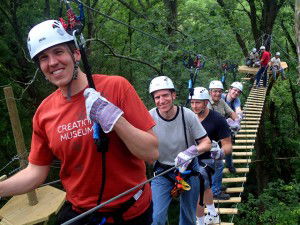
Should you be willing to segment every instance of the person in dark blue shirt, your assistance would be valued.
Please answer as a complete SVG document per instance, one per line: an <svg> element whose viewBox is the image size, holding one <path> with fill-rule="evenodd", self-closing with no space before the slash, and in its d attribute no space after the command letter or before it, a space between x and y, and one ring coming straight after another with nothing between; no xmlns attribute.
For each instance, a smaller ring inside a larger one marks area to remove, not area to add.
<svg viewBox="0 0 300 225"><path fill-rule="evenodd" d="M205 129L209 138L213 141L220 144L221 148L217 145L218 146L212 148L210 152L206 152L198 157L198 159L205 163L216 171L212 177L212 193L214 199L225 200L229 199L231 195L222 192L222 181L224 164L222 159L228 154L231 154L232 150L231 132L227 123L224 117L216 111L210 110L207 106L209 99L209 94L206 88L200 87L196 87L194 90L194 94L191 98L191 107L193 111L198 117L200 121ZM197 214L198 224L202 224L201 217L204 218L204 208L199 206L198 205ZM219 223L212 215L207 215L204 219L206 224ZM205 195L207 194L205 191ZM207 208L208 206L206 202Z"/></svg>

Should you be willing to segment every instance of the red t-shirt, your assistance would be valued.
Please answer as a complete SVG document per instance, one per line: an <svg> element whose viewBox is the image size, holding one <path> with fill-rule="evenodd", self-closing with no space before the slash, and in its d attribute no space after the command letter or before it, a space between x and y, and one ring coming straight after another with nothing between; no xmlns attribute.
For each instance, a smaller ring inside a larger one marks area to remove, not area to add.
<svg viewBox="0 0 300 225"><path fill-rule="evenodd" d="M92 135L92 125L91 121L87 119L83 91L73 96L71 100L67 100L58 89L44 100L37 110L33 119L33 128L32 143L29 158L30 163L37 165L49 165L55 157L61 160L61 164L60 177L67 194L67 200L71 202L75 207L88 209L96 206L101 185L102 177L101 159L102 153L97 152ZM106 201L146 180L146 173L145 162L137 158L132 154L114 131L108 133L109 141L109 149L106 155L106 182L102 202ZM94 75L93 77L97 91L111 102L124 111L123 115L133 126L145 131L151 129L155 124L148 111L132 86L127 80L119 76ZM125 220L131 219L141 214L149 207L151 200L151 193L150 186L146 184L143 194L138 200L124 215ZM131 198L138 191L135 191L125 196L112 202L99 211L112 211L120 206L120 204Z"/></svg>
<svg viewBox="0 0 300 225"><path fill-rule="evenodd" d="M262 54L261 59L261 66L265 67L266 66L267 66L271 58L271 56L270 52L266 51L265 50Z"/></svg>

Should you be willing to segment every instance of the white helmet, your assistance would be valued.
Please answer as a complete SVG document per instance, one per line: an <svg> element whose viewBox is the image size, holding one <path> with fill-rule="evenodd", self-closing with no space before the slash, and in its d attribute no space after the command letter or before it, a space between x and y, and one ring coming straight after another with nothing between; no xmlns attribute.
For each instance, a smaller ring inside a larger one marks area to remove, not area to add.
<svg viewBox="0 0 300 225"><path fill-rule="evenodd" d="M218 80L213 80L215 81L211 81L209 85L209 89L220 88L220 89L224 89L222 82Z"/></svg>
<svg viewBox="0 0 300 225"><path fill-rule="evenodd" d="M209 94L207 89L203 87L195 87L194 90L194 94L192 97L190 96L189 95L189 99L200 100L209 100Z"/></svg>
<svg viewBox="0 0 300 225"><path fill-rule="evenodd" d="M243 89L243 84L239 82L234 82L231 84L231 88L236 88L240 90L242 93Z"/></svg>
<svg viewBox="0 0 300 225"><path fill-rule="evenodd" d="M265 46L261 46L260 49L261 50L265 50L266 49Z"/></svg>
<svg viewBox="0 0 300 225"><path fill-rule="evenodd" d="M253 53L256 53L257 51L256 47L255 49L254 47L252 50Z"/></svg>
<svg viewBox="0 0 300 225"><path fill-rule="evenodd" d="M157 76L159 77L155 77L150 83L149 88L149 93L151 94L156 91L158 90L171 89L175 90L175 89L174 85L172 81L169 77L165 76Z"/></svg>
<svg viewBox="0 0 300 225"><path fill-rule="evenodd" d="M38 54L44 50L55 45L71 41L75 40L74 39L74 37L66 32L66 31L60 22L56 20L47 20L43 22L39 24L38 24L31 29L28 35L27 44L31 59L32 59Z"/></svg>
<svg viewBox="0 0 300 225"><path fill-rule="evenodd" d="M276 52L275 56L280 56L280 52Z"/></svg>

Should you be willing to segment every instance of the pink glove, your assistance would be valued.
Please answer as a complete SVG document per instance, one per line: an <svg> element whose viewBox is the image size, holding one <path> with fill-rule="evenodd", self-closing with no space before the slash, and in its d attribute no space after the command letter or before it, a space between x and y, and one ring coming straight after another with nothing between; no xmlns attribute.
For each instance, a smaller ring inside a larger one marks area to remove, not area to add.
<svg viewBox="0 0 300 225"><path fill-rule="evenodd" d="M115 124L120 117L123 113L123 111L103 97L101 96L99 92L92 88L87 88L84 92L85 101L87 116L89 118L94 122L100 124L100 125L105 133L109 133L113 128Z"/></svg>
<svg viewBox="0 0 300 225"><path fill-rule="evenodd" d="M224 158L225 156L224 150L220 148L217 142L216 141L212 141L212 145L211 145L212 147L210 151L211 153L211 158L216 160L220 160Z"/></svg>
<svg viewBox="0 0 300 225"><path fill-rule="evenodd" d="M187 149L182 152L179 153L175 159L175 166L181 165L177 168L179 168L179 172L182 173L186 170L189 164L192 160L194 157L199 155L199 153L195 145L192 145Z"/></svg>

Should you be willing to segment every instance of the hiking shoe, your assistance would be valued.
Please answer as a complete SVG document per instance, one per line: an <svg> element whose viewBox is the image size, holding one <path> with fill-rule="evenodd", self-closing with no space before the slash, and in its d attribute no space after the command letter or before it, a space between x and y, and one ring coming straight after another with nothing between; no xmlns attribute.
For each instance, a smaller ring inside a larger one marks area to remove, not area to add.
<svg viewBox="0 0 300 225"><path fill-rule="evenodd" d="M229 167L228 168L230 173L235 174L236 172L236 168L233 166Z"/></svg>
<svg viewBox="0 0 300 225"><path fill-rule="evenodd" d="M222 192L221 193L217 195L213 195L213 198L216 200L226 200L230 199L230 195L226 193Z"/></svg>
<svg viewBox="0 0 300 225"><path fill-rule="evenodd" d="M214 216L210 215L209 211L208 214L205 216L204 221L205 225L215 224L219 224L220 222L220 218L218 214Z"/></svg>
<svg viewBox="0 0 300 225"><path fill-rule="evenodd" d="M222 186L221 188L221 192L225 192L227 188L228 187Z"/></svg>

